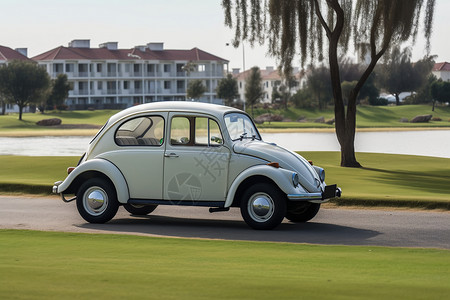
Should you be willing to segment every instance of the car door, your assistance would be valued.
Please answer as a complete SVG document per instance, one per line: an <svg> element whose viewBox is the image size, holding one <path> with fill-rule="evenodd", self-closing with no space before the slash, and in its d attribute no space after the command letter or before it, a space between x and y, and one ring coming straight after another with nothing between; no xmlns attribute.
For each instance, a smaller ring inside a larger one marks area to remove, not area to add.
<svg viewBox="0 0 450 300"><path fill-rule="evenodd" d="M114 134L115 150L102 154L102 158L106 159L115 164L123 175L129 187L130 198L135 199L147 199L158 200L163 198L163 171L164 157L165 131L165 123L168 113L159 113L134 117L126 120L120 124Z"/></svg>
<svg viewBox="0 0 450 300"><path fill-rule="evenodd" d="M223 143L223 137L218 123L210 117L202 115L189 115L177 113L169 113L169 129L164 158L164 199L172 201L224 201L227 193L227 187L228 167L230 156L230 150Z"/></svg>

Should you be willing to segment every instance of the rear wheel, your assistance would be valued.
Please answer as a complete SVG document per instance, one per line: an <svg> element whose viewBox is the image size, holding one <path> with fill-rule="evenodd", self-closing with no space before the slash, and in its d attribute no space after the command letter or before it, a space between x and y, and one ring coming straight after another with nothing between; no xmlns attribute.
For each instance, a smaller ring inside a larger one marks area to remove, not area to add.
<svg viewBox="0 0 450 300"><path fill-rule="evenodd" d="M119 205L114 187L106 180L99 178L91 178L82 184L77 193L77 208L81 216L87 221L91 223L103 223L107 222L113 218L117 212Z"/></svg>
<svg viewBox="0 0 450 300"><path fill-rule="evenodd" d="M293 222L306 222L310 220L315 217L318 212L320 208L321 203L316 203L305 202L301 203L289 203L288 208L288 210L286 216L287 219Z"/></svg>
<svg viewBox="0 0 450 300"><path fill-rule="evenodd" d="M261 230L273 229L281 223L286 213L286 196L278 188L270 184L262 183L258 183L248 188L244 194L240 204L241 214L245 222L254 229L263 229Z"/></svg>
<svg viewBox="0 0 450 300"><path fill-rule="evenodd" d="M157 207L159 205L145 205L127 204L123 204L124 208L130 213L134 215L145 215L149 214L154 211Z"/></svg>

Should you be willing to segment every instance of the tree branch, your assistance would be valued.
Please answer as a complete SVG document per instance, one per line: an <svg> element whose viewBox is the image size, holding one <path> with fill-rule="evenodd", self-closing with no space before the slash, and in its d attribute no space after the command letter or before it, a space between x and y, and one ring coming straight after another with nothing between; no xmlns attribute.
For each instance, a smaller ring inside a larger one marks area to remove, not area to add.
<svg viewBox="0 0 450 300"><path fill-rule="evenodd" d="M315 8L315 10L316 14L319 19L320 22L322 26L325 30L328 38L331 39L331 35L332 33L328 25L323 17L322 13L321 13L319 5L318 0L313 0Z"/></svg>

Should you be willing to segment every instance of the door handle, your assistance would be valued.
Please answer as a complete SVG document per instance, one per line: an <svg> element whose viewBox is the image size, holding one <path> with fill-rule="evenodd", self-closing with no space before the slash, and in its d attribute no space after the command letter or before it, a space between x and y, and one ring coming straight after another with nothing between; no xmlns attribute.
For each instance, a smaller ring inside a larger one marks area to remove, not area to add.
<svg viewBox="0 0 450 300"><path fill-rule="evenodd" d="M165 153L164 156L166 157L170 157L175 158L180 156L175 153Z"/></svg>

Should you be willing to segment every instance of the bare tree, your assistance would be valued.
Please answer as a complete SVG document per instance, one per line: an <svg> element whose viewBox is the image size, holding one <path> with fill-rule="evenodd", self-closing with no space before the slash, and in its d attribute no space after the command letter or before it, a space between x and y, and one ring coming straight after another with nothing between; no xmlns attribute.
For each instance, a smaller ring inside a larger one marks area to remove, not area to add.
<svg viewBox="0 0 450 300"><path fill-rule="evenodd" d="M341 147L341 166L352 167L362 167L355 157L354 144L356 121L356 105L357 95L380 59L390 46L410 40L414 41L418 31L421 12L425 11L424 28L428 51L435 4L435 0L263 0L222 0L225 17L225 25L235 29L234 46L238 46L241 41L246 40L252 45L263 42L268 38L270 54L279 59L280 65L285 73L290 73L292 69L291 64L297 54L302 62L320 60L324 58L324 45L327 45L328 63L330 68L336 124L336 134ZM347 52L350 41L354 42L354 47L361 50L361 57L369 55L370 61L351 92L347 106L344 105L341 87L341 80L339 60L339 53Z"/></svg>

